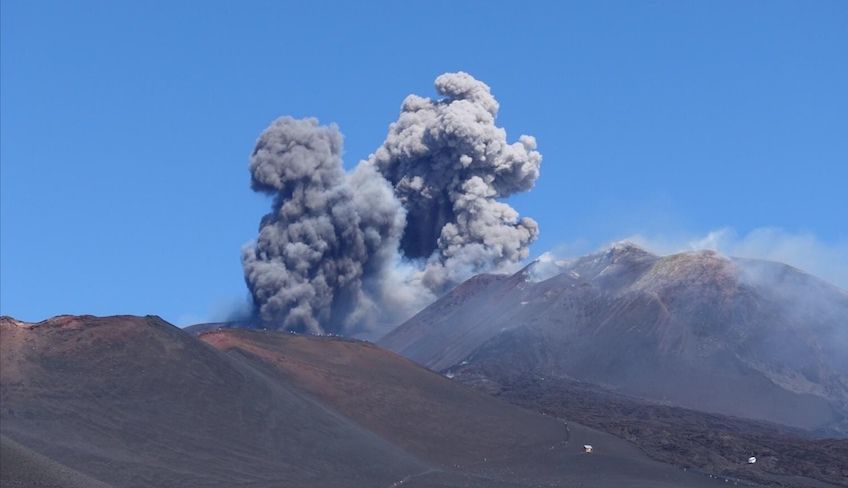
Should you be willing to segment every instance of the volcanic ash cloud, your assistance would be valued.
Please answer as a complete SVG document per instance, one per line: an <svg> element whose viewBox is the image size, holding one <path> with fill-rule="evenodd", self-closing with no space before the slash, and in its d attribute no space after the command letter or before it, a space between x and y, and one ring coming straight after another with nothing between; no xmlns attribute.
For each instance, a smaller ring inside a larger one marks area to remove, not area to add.
<svg viewBox="0 0 848 488"><path fill-rule="evenodd" d="M342 137L336 125L322 126L314 119L279 118L260 135L250 161L253 189L273 196L272 212L263 217L257 242L244 247L242 257L246 281L252 295L257 317L264 326L321 333L359 333L379 325L393 325L461 281L476 273L505 269L527 257L529 244L538 236L538 225L498 199L530 189L538 178L541 159L533 136L521 136L516 143L508 144L505 130L495 125L498 105L488 86L463 72L440 75L434 84L441 98L437 100L410 95L403 103L399 119L391 124L384 144L347 174L341 161Z"/></svg>

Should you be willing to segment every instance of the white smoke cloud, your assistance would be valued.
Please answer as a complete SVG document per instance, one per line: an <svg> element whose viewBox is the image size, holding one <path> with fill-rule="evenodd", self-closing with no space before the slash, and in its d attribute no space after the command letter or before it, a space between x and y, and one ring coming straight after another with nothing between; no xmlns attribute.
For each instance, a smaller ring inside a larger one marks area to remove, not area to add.
<svg viewBox="0 0 848 488"><path fill-rule="evenodd" d="M724 228L711 231L703 235L673 238L658 236L633 235L626 239L658 254L664 254L703 249L714 250L728 256L776 261L788 264L824 279L844 289L848 289L848 241L844 240L830 243L818 239L814 234L803 232L793 233L780 228L764 227L755 229L745 234L740 234L731 228Z"/></svg>
<svg viewBox="0 0 848 488"><path fill-rule="evenodd" d="M567 259L559 258L556 252L546 251L533 261L532 266L529 265L527 278L531 281L536 282L540 282L561 274L574 259Z"/></svg>
<svg viewBox="0 0 848 488"><path fill-rule="evenodd" d="M394 325L434 299L439 294L476 273L509 268L528 256L528 246L538 236L538 225L499 200L532 187L539 174L541 159L534 137L521 136L516 143L508 144L505 130L494 125L499 106L487 85L462 72L444 74L436 79L436 90L443 98L436 100L411 95L404 101L398 121L391 124L384 144L350 173L344 172L341 159L342 137L336 126L320 126L316 119L279 118L260 135L250 162L253 189L274 196L272 211L262 219L257 241L243 248L242 257L246 281L254 302L256 319L266 327L353 334L381 325Z"/></svg>

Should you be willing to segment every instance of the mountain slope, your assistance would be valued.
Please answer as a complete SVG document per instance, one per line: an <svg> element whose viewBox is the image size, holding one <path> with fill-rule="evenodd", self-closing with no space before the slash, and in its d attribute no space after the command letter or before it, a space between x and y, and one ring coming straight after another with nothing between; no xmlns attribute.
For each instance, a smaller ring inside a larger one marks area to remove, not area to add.
<svg viewBox="0 0 848 488"><path fill-rule="evenodd" d="M21 445L5 436L0 436L0 486L7 488L110 488L107 485L66 467Z"/></svg>
<svg viewBox="0 0 848 488"><path fill-rule="evenodd" d="M230 359L156 317L60 317L31 327L6 320L2 321L2 433L37 452L99 480L121 487L164 486L272 486L284 482L289 486L350 486L350 480L367 479L386 484L423 468L422 464L401 450L282 383L271 382L249 366Z"/></svg>
<svg viewBox="0 0 848 488"><path fill-rule="evenodd" d="M33 325L0 318L0 425L3 437L57 464L114 487L353 487L370 486L519 487L572 485L653 487L726 486L714 479L654 461L626 442L587 427L524 411L445 379L394 354L362 342L331 338L294 336L277 332L223 330L194 337L155 317L60 317ZM580 448L584 442L596 445L597 453L587 457ZM12 470L4 461L3 477Z"/></svg>
<svg viewBox="0 0 848 488"><path fill-rule="evenodd" d="M335 410L429 463L432 470L405 482L403 486L452 486L449 476L454 471L461 472L460 486L495 486L499 482L513 486L560 486L579 483L620 486L695 486L712 481L700 475L692 475L650 461L634 447L614 437L575 423L564 424L552 418L531 413L479 393L416 365L404 358L366 342L327 337L315 337L251 330L228 329L202 334L200 339L230 354L242 355L268 365L287 382L312 395ZM592 442L600 454L589 459L582 453L581 445Z"/></svg>
<svg viewBox="0 0 848 488"><path fill-rule="evenodd" d="M539 277L543 267L537 263L512 276L480 276L465 283L383 338L379 343L437 371L460 366L465 362L499 364L502 374L531 374L584 381L628 394L696 409L776 422L793 426L832 432L848 432L848 312L848 293L785 265L761 261L729 259L709 251L658 257L630 244L619 244L605 251L569 262L556 263L555 272Z"/></svg>

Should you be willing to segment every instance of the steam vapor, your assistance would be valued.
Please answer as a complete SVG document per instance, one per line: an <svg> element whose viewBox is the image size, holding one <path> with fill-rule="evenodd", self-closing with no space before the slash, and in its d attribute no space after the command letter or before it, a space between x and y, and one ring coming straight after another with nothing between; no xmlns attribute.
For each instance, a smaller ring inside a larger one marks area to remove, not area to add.
<svg viewBox="0 0 848 488"><path fill-rule="evenodd" d="M541 160L534 137L522 135L516 143L508 144L505 130L494 125L499 107L488 86L463 72L439 75L435 83L440 100L409 95L403 103L398 120L390 125L385 142L348 174L344 171L341 158L342 137L336 125L321 126L316 119L278 118L260 135L250 161L252 189L273 196L272 211L261 219L258 239L242 250L245 279L253 299L257 319L266 327L325 333L357 334L381 325L393 325L461 281L476 273L507 268L527 257L529 244L538 236L538 225L498 200L531 188L538 177Z"/></svg>

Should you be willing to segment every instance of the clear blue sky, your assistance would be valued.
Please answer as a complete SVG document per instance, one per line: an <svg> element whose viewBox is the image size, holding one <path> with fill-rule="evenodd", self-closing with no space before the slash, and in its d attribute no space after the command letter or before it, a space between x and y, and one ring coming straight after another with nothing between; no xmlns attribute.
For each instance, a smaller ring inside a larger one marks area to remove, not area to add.
<svg viewBox="0 0 848 488"><path fill-rule="evenodd" d="M278 115L311 116L339 124L346 137L346 165L350 167L379 145L406 94L433 95L432 82L443 71L465 70L489 84L501 104L500 123L514 140L522 133L536 135L544 160L537 188L510 201L523 213L539 220L542 231L533 253L575 242L590 247L630 234L697 235L728 226L742 235L764 226L811 236L825 247L848 241L848 1L396 2L169 1L117 2L2 0L2 125L0 203L0 312L35 321L60 313L155 313L178 323L216 317L246 295L239 259L240 246L252 238L269 202L249 190L247 160L258 133Z"/></svg>

